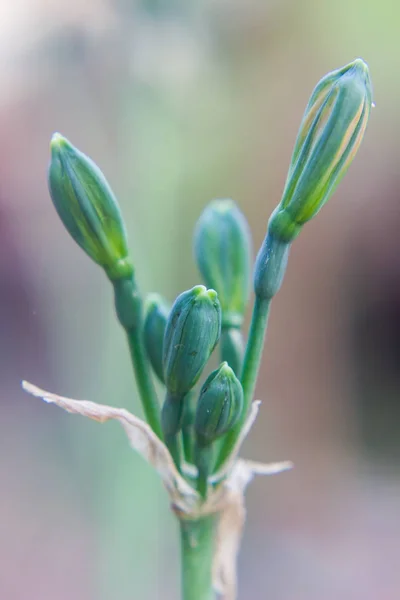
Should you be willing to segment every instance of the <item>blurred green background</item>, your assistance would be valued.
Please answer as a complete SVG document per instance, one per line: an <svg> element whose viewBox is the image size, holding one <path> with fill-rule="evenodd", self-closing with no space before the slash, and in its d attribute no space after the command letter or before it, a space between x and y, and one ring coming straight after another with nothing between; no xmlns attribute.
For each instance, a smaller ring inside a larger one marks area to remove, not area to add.
<svg viewBox="0 0 400 600"><path fill-rule="evenodd" d="M284 285L274 303L257 396L264 400L261 413L243 454L262 461L293 459L295 471L253 483L247 495L249 514L239 562L240 598L256 600L397 600L400 596L400 574L397 563L400 547L400 237L399 123L400 79L399 4L393 0L338 0L331 2L304 0L84 0L3 0L0 4L0 392L0 598L6 600L33 598L70 600L178 598L178 535L162 485L145 463L131 451L118 424L99 425L64 413L22 393L22 378L60 394L125 407L140 414L124 336L113 315L111 290L101 271L89 261L66 234L49 200L46 183L49 137L57 129L100 164L119 199L128 227L133 257L143 292L161 291L171 302L180 291L200 282L191 258L192 229L205 204L214 197L234 197L249 220L256 250L263 239L269 214L279 200L297 129L310 92L323 74L360 56L370 64L376 104L362 148L336 195L294 244Z"/></svg>

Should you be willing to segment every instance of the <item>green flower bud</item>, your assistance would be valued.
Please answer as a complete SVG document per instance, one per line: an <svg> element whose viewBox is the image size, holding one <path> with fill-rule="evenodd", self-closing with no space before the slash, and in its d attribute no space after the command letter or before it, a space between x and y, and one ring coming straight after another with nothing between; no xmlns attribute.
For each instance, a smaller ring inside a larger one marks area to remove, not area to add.
<svg viewBox="0 0 400 600"><path fill-rule="evenodd" d="M166 305L159 295L155 294L148 297L145 308L144 327L143 333L146 350L148 357L154 371L161 382L164 382L162 359L163 353L163 342L168 316L168 310Z"/></svg>
<svg viewBox="0 0 400 600"><path fill-rule="evenodd" d="M104 268L111 280L132 276L133 270L128 255L126 232L117 202L103 174L91 159L77 149L66 139L56 132L51 139L51 159L48 175L48 184L51 197L58 214L69 233L79 246L97 263Z"/></svg>
<svg viewBox="0 0 400 600"><path fill-rule="evenodd" d="M243 408L243 392L241 384L228 364L224 361L219 368L211 373L202 387L197 406L194 425L197 438L197 444L201 447L209 445L237 424Z"/></svg>
<svg viewBox="0 0 400 600"><path fill-rule="evenodd" d="M166 387L170 395L181 397L187 393L196 383L219 339L221 328L221 310L216 292L199 285L179 295L171 309L166 328L163 347L163 369Z"/></svg>
<svg viewBox="0 0 400 600"><path fill-rule="evenodd" d="M315 216L333 193L352 161L361 143L367 124L372 104L372 91L368 67L363 60L357 59L351 63L325 76L316 87L309 101L299 130L281 202L271 216L268 230L273 236L288 243L295 238L304 224Z"/></svg>
<svg viewBox="0 0 400 600"><path fill-rule="evenodd" d="M231 199L215 200L206 207L197 224L194 239L194 253L198 266L206 285L213 288L217 291L223 315L223 325L229 325L240 326L249 296L250 277L251 241L249 229L245 218L235 203Z"/></svg>

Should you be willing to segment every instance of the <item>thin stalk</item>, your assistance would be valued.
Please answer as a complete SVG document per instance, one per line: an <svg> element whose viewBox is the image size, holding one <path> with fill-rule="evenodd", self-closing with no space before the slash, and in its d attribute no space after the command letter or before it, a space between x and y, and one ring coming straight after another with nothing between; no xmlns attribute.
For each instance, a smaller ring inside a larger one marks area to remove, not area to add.
<svg viewBox="0 0 400 600"><path fill-rule="evenodd" d="M131 328L126 330L129 347L136 380L140 395L146 419L150 426L159 438L162 439L162 433L160 417L160 408L156 394L155 388L152 380L150 371L142 340L141 331L135 328Z"/></svg>
<svg viewBox="0 0 400 600"><path fill-rule="evenodd" d="M180 441L178 434L172 435L165 435L165 443L173 459L178 471L181 471L182 457L182 453Z"/></svg>
<svg viewBox="0 0 400 600"><path fill-rule="evenodd" d="M241 380L244 396L244 408L240 424L240 429L247 417L248 412L254 393L262 356L271 303L271 299L264 299L256 297L253 311L251 325L243 365Z"/></svg>
<svg viewBox="0 0 400 600"><path fill-rule="evenodd" d="M222 443L218 458L216 462L215 471L223 464L233 449L248 414L250 405L253 397L262 356L264 342L268 321L270 311L271 299L264 299L256 297L254 305L250 330L246 348L241 379L244 395L244 405L241 418L233 430L226 435Z"/></svg>
<svg viewBox="0 0 400 600"><path fill-rule="evenodd" d="M215 595L212 585L212 564L214 551L215 517L210 516L197 520L180 520L181 540L181 567L182 589L182 600L215 600Z"/></svg>
<svg viewBox="0 0 400 600"><path fill-rule="evenodd" d="M199 438L197 438L195 448L195 464L198 470L197 485L197 490L203 499L206 499L208 488L208 476L213 473L214 453L213 444L201 445Z"/></svg>
<svg viewBox="0 0 400 600"><path fill-rule="evenodd" d="M115 300L115 305L118 318L126 333L128 341L132 363L141 400L146 419L150 426L159 438L163 439L161 426L160 409L154 384L152 378L149 361L148 362L143 339L143 302L133 276L127 278L113 281Z"/></svg>
<svg viewBox="0 0 400 600"><path fill-rule="evenodd" d="M183 413L182 434L183 450L185 461L193 464L194 460L194 427L193 427L195 412L196 395L193 390L185 396Z"/></svg>
<svg viewBox="0 0 400 600"><path fill-rule="evenodd" d="M220 353L222 361L226 361L233 370L235 374L239 377L242 370L243 357L244 353L244 345L242 331L237 327L226 327L222 327L220 342Z"/></svg>
<svg viewBox="0 0 400 600"><path fill-rule="evenodd" d="M172 394L167 390L161 413L161 425L165 441L166 444L179 471L181 469L182 457L181 439L179 435L182 427L183 415L185 403L185 396L179 396Z"/></svg>

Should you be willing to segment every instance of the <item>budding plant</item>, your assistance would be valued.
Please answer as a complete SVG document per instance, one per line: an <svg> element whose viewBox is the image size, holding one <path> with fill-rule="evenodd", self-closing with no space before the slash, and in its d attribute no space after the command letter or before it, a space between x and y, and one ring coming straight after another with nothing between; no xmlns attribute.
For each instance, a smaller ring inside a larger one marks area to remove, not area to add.
<svg viewBox="0 0 400 600"><path fill-rule="evenodd" d="M114 290L115 313L126 334L137 385L146 422L123 409L64 398L23 382L26 391L66 410L102 422L113 418L121 423L134 450L140 453L159 474L170 497L171 506L180 528L182 600L213 600L218 595L227 600L235 600L237 593L236 562L245 515L244 492L254 475L278 473L292 467L290 462L264 464L239 458L239 451L257 415L259 404L253 397L261 360L271 301L281 287L291 246L305 224L315 216L333 193L355 155L365 132L372 104L368 66L360 58L344 67L326 75L317 85L306 108L295 145L281 201L272 214L254 266L253 285L255 297L250 328L246 343L242 332L244 315L249 299L251 275L251 239L246 219L232 200L215 200L206 207L197 224L194 236L194 256L204 283L180 294L171 307L159 296L154 294L143 300L129 253L125 227L118 204L102 172L90 159L59 134L53 136L48 180L51 199L65 227L75 241L92 260L102 267ZM207 375L207 366L214 351L219 354L220 366ZM164 386L164 398L157 398L154 377Z"/></svg>

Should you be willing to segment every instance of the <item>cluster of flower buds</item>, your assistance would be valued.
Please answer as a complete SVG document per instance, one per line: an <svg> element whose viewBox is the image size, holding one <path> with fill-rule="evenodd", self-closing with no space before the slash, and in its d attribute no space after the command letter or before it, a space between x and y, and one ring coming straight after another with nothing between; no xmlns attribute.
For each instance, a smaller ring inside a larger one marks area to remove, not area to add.
<svg viewBox="0 0 400 600"><path fill-rule="evenodd" d="M49 172L49 189L55 207L68 232L84 251L103 268L114 286L117 316L127 332L139 387L148 421L158 435L164 438L178 467L182 468L179 434L183 435L185 460L197 465L198 489L203 497L207 495L209 477L221 461L215 459L217 449L221 460L224 438L234 440L243 425L254 383L262 350L262 336L255 332L259 323L266 328L265 307L281 286L291 245L306 222L312 219L331 196L355 156L364 134L372 104L368 67L360 58L343 68L328 74L317 85L307 106L296 141L281 201L270 218L266 236L257 256L254 272L255 301L264 301L264 316L260 319L260 304L254 312L251 334L246 349L241 330L250 290L251 240L246 219L232 200L215 200L206 207L197 224L194 239L194 255L204 283L180 294L170 310L160 296L149 297L144 313L128 251L126 232L117 202L104 176L94 163L59 134L55 134L51 142L51 162ZM219 341L220 365L206 378L198 394L195 387ZM150 367L166 390L166 397L161 409L154 397Z"/></svg>

